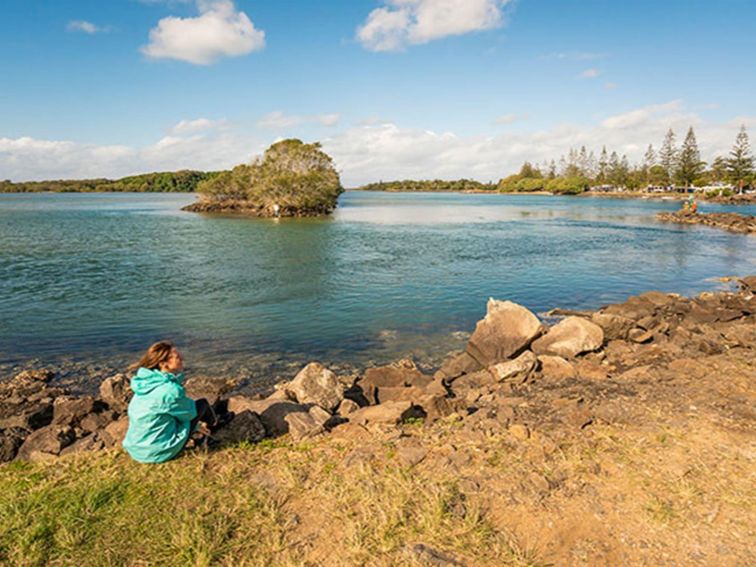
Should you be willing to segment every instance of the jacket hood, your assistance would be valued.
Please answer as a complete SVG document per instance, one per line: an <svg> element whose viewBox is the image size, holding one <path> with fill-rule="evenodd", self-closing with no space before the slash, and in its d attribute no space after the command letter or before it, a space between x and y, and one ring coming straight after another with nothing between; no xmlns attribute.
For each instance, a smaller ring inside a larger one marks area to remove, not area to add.
<svg viewBox="0 0 756 567"><path fill-rule="evenodd" d="M131 388L134 393L138 395L142 395L147 394L159 386L168 382L172 382L180 385L184 377L183 373L176 375L155 369L149 369L142 367L138 369L137 374L131 379Z"/></svg>

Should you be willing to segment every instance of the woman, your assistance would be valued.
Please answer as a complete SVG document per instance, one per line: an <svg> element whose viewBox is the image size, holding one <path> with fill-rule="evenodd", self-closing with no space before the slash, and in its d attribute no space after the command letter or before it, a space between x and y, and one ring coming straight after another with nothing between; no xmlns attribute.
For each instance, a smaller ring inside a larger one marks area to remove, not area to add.
<svg viewBox="0 0 756 567"><path fill-rule="evenodd" d="M211 406L205 399L193 400L187 397L183 385L183 361L180 353L170 341L161 341L152 345L136 366L139 370L131 380L131 389L135 393L128 407L129 427L123 443L124 449L136 460L143 463L160 463L171 459L179 453L196 429L203 434L209 434L209 428L219 424Z"/></svg>

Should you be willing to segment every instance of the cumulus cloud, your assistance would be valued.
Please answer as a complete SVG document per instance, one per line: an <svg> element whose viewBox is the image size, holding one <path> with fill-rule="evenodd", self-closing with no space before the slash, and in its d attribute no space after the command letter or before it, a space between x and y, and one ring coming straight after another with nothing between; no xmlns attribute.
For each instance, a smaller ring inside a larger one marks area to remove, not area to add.
<svg viewBox="0 0 756 567"><path fill-rule="evenodd" d="M149 43L141 48L142 53L151 58L158 59L175 59L198 65L209 65L224 57L241 56L263 48L265 44L265 31L256 29L253 23L245 13L237 10L233 0L197 0L197 6L200 14L196 17L182 18L172 16L161 19L149 35Z"/></svg>
<svg viewBox="0 0 756 567"><path fill-rule="evenodd" d="M362 25L358 27L356 35L364 47L372 51L399 51L412 44L422 44L449 36L460 35L476 31L496 28L504 22L503 9L511 0L384 0L385 6L373 10Z"/></svg>
<svg viewBox="0 0 756 567"><path fill-rule="evenodd" d="M646 106L609 116L591 125L557 124L542 130L507 129L495 135L460 136L448 131L407 128L392 122L371 122L355 125L335 132L322 140L324 148L334 159L346 186L353 186L382 179L419 178L473 178L483 181L496 180L517 170L524 160L539 163L565 155L571 147L584 146L598 152L604 146L627 156L632 161L640 160L649 143L659 146L668 128L674 128L680 139L690 124L695 127L703 158L708 161L729 151L741 124L746 124L752 136L756 135L756 116L737 116L722 122L706 121L679 100ZM14 180L97 177L115 177L148 171L173 170L185 168L215 170L247 161L275 140L277 133L256 137L232 126L199 128L201 119L179 122L198 126L173 127L160 139L144 147L84 144L70 141L41 140L30 138L0 138L0 170L3 176Z"/></svg>
<svg viewBox="0 0 756 567"><path fill-rule="evenodd" d="M580 79L581 78L588 79L596 78L601 74L599 70L595 68L588 68L590 69L586 69L579 74Z"/></svg>
<svg viewBox="0 0 756 567"><path fill-rule="evenodd" d="M280 111L274 111L265 115L256 123L259 128L274 130L282 130L305 124L318 124L324 126L335 126L338 122L341 116L337 113L330 113L314 115L288 115Z"/></svg>
<svg viewBox="0 0 756 567"><path fill-rule="evenodd" d="M78 32L92 35L100 33L107 33L111 31L111 26L99 26L91 22L83 20L71 20L66 27L67 31L72 32Z"/></svg>

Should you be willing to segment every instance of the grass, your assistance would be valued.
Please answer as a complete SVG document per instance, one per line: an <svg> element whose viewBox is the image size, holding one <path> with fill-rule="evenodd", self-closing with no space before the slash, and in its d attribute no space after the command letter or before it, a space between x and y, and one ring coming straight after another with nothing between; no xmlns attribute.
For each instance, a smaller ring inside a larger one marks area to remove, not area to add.
<svg viewBox="0 0 756 567"><path fill-rule="evenodd" d="M421 477L396 464L359 464L346 469L341 463L344 449L333 446L324 451L315 444L290 444L279 441L254 445L244 444L212 454L189 454L173 462L155 466L138 465L119 452L84 455L48 464L13 463L0 469L0 563L23 566L60 565L367 565L416 565L416 560L405 551L408 544L418 542L459 555L474 549L476 560L489 565L536 565L531 556L510 536L494 529L485 517L481 503L462 494L454 475L442 474Z"/></svg>

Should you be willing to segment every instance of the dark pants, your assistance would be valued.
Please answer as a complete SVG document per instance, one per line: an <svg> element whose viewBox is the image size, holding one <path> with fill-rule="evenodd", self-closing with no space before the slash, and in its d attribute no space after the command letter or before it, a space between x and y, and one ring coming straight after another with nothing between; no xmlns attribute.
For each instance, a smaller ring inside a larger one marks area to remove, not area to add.
<svg viewBox="0 0 756 567"><path fill-rule="evenodd" d="M217 417L212 407L204 397L195 401L197 416L191 420L190 427L190 432L194 432L197 425L200 421L207 424L212 429L217 423Z"/></svg>

